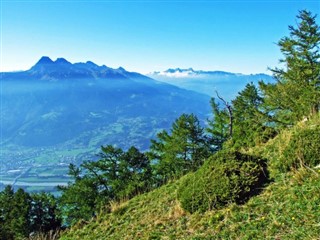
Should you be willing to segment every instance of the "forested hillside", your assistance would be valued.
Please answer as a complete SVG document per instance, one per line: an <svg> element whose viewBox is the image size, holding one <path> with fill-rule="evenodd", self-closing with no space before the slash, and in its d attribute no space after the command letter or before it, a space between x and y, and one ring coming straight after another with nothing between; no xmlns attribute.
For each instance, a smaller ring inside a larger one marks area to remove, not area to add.
<svg viewBox="0 0 320 240"><path fill-rule="evenodd" d="M213 118L208 120L208 125L204 129L195 114L183 114L174 121L169 131L164 130L159 132L147 151L141 152L134 146L126 150L109 145L101 147L101 152L97 161L85 161L80 166L70 165L69 174L73 180L68 186L61 187L61 196L57 199L46 196L42 202L52 203L51 208L40 208L46 210L35 215L35 205L37 196L30 196L21 189L15 193L8 187L0 195L1 206L7 206L0 209L0 236L4 239L15 239L28 237L31 232L39 239L51 234L51 238L72 239L291 239L317 239L320 235L320 44L320 28L316 21L316 16L305 10L299 12L296 26L289 26L289 36L281 38L278 44L283 55L280 65L272 70L277 83L265 83L261 81L258 86L249 84L229 103L218 93L216 97L211 99ZM35 219L40 218L55 220L55 232L48 233L49 229L36 224ZM15 205L11 208L7 203L11 196Z"/></svg>

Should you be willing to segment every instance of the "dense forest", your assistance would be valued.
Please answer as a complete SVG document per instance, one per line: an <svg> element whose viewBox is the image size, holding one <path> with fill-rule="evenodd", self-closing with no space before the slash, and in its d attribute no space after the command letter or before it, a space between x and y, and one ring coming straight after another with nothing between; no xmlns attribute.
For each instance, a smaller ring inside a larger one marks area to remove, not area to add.
<svg viewBox="0 0 320 240"><path fill-rule="evenodd" d="M254 196L260 195L264 188L294 169L306 168L313 169L320 164L320 129L319 125L320 97L320 28L316 21L316 16L305 10L299 12L296 26L289 26L289 35L279 40L278 45L283 55L278 67L271 69L276 80L273 84L261 81L258 86L249 83L230 103L217 93L210 101L213 115L204 128L194 114L183 114L173 123L170 131L163 130L157 134L157 138L152 140L148 151L142 152L134 146L126 150L109 145L101 147L98 161L86 161L78 166L70 164L69 175L74 179L66 186L60 186L61 196L55 197L47 193L36 193L30 194L21 189L14 192L11 186L7 186L0 194L0 239L20 239L51 235L57 238L60 232L65 239L75 239L68 235L69 228L84 226L93 219L98 219L101 215L113 212L116 205L158 189L178 180L175 199L183 211L189 214L203 214L214 209L224 209L231 204L242 205ZM311 128L295 130L283 148L282 153L277 155L276 150L268 150L268 154L261 153L263 147L281 136L285 131L289 131L306 122L314 123ZM220 221L223 216L218 214L212 221ZM270 157L273 151L276 157ZM320 212L316 213L319 221Z"/></svg>

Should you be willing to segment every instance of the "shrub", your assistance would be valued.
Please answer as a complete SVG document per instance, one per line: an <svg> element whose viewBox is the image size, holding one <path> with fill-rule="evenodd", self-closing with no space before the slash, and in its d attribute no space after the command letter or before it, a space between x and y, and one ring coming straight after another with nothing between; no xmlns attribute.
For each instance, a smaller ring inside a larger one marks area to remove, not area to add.
<svg viewBox="0 0 320 240"><path fill-rule="evenodd" d="M302 129L296 132L292 135L290 140L283 152L283 154L280 158L278 163L276 165L279 169L280 172L286 172L294 168L294 169L303 166L314 167L320 163L320 126L308 129Z"/></svg>
<svg viewBox="0 0 320 240"><path fill-rule="evenodd" d="M185 176L178 190L178 198L181 204L182 208L192 213L196 211L204 212L214 208L218 209L232 202L241 203L245 202L248 198L257 192L261 186L265 183L268 178L267 174L265 161L262 159L247 155L242 154L238 152L224 151L220 151L207 160L207 161L198 171Z"/></svg>

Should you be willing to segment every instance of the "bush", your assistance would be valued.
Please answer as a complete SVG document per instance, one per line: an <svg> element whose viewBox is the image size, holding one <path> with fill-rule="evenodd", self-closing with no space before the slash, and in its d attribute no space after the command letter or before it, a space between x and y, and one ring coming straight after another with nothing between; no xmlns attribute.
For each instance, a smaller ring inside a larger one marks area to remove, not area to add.
<svg viewBox="0 0 320 240"><path fill-rule="evenodd" d="M295 169L302 166L314 167L320 164L320 127L316 127L309 129L303 129L296 132L292 135L290 140L283 152L283 154L280 158L278 164L276 164L280 172L286 172L291 169Z"/></svg>
<svg viewBox="0 0 320 240"><path fill-rule="evenodd" d="M256 193L259 189L268 179L266 168L266 162L262 159L256 158L252 156L242 154L238 152L221 151L209 158L207 161L198 171L185 176L178 190L178 198L183 208L192 213L196 211L204 212L208 210L221 208L232 202L241 203L245 202L248 198Z"/></svg>

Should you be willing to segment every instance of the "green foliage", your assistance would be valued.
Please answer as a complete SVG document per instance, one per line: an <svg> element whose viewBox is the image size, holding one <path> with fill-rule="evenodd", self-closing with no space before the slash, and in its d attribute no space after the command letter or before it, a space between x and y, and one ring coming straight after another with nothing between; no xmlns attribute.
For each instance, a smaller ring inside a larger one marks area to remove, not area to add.
<svg viewBox="0 0 320 240"><path fill-rule="evenodd" d="M306 11L301 11L298 17L299 21L297 27L289 26L290 36L282 38L278 43L284 56L280 62L284 64L284 68L271 69L278 83L271 84L260 83L260 89L249 83L230 104L218 95L219 99L226 105L221 109L213 97L211 103L214 118L208 121L207 137L195 114L182 114L173 124L170 132L164 131L158 133L157 139L151 141L150 151L146 154L133 147L125 151L110 145L101 148L100 159L96 161L85 161L78 167L70 164L69 173L74 180L66 187L60 187L62 195L59 201L60 213L65 223L75 226L71 231L65 234L65 239L103 239L107 236L114 239L132 238L155 239L165 236L171 239L182 238L199 239L214 236L218 239L240 238L245 239L272 237L276 239L291 235L298 239L313 238L320 235L318 230L311 229L319 223L319 176L317 169L307 170L303 167L314 167L320 163L320 126L316 124L306 128L294 126L291 130L282 131L281 136L269 141L276 134L280 127L291 126L306 116L316 117L320 107L320 29L311 13ZM57 215L57 203L54 197L45 193L30 195L19 188L15 194L11 187L7 187L0 195L0 239L18 239L26 237L32 231L37 232L54 230L60 227L62 221ZM253 196L261 192L269 178L265 159L268 159L268 167L276 181L259 196ZM184 175L188 174L175 183L171 183L148 194L140 194ZM302 222L294 221L304 213ZM100 215L106 206L108 215ZM241 150L253 153L252 155L237 152ZM210 154L219 151L211 157L203 164ZM284 182L277 182L281 177ZM83 224L92 221L87 225Z"/></svg>
<svg viewBox="0 0 320 240"><path fill-rule="evenodd" d="M277 168L281 172L286 172L290 170L305 166L311 167L315 167L316 165L320 164L320 126L315 126L314 128L308 129L301 129L293 133L288 143L283 152L282 156L280 156L278 160L273 163L273 167Z"/></svg>
<svg viewBox="0 0 320 240"><path fill-rule="evenodd" d="M233 106L234 128L232 139L233 145L236 149L242 147L247 148L267 141L270 137L274 135L273 132L274 132L272 128L267 126L268 124L268 115L263 108L264 100L260 93L258 88L252 83L246 85L245 89L240 92L236 99L232 101Z"/></svg>
<svg viewBox="0 0 320 240"><path fill-rule="evenodd" d="M158 140L152 140L149 153L148 154L149 158L154 162L154 173L157 183L160 185L172 178L177 178L190 171L194 171L201 166L204 160L210 154L209 145L205 136L203 128L200 125L200 123L196 116L192 114L183 114L173 123L170 134L164 130L157 135Z"/></svg>
<svg viewBox="0 0 320 240"><path fill-rule="evenodd" d="M30 207L31 199L29 194L27 193L22 189L18 189L15 193L13 199L14 204L13 205L10 212L11 218L10 226L15 235L15 238L23 237L28 235L29 233L30 219L29 220Z"/></svg>
<svg viewBox="0 0 320 240"><path fill-rule="evenodd" d="M320 190L320 173L305 169L283 175L280 181L273 182L258 195L253 197L247 202L241 205L232 204L220 209L215 209L202 213L196 212L192 214L183 211L176 200L177 190L182 183L183 179L165 185L148 193L134 197L127 202L125 209L121 214L107 213L103 212L95 219L85 225L72 227L69 231L63 233L61 240L80 240L128 239L173 239L280 239L318 239L320 235L319 220L320 212L319 208Z"/></svg>
<svg viewBox="0 0 320 240"><path fill-rule="evenodd" d="M230 123L229 121L230 117L228 113L227 109L223 108L221 109L219 105L216 101L215 98L211 98L210 102L213 114L213 119L209 120L208 121L208 126L206 130L209 134L209 139L211 147L213 151L217 151L221 149L223 144L230 136Z"/></svg>
<svg viewBox="0 0 320 240"><path fill-rule="evenodd" d="M29 216L30 208L30 204L31 200L29 194L25 192L20 188L15 194L11 186L7 186L0 194L0 223L1 221L0 230L0 239L21 239L24 237L28 236L29 232L30 220Z"/></svg>
<svg viewBox="0 0 320 240"><path fill-rule="evenodd" d="M281 62L285 67L272 70L277 81L276 85L260 83L261 91L252 84L248 85L230 105L218 96L225 104L225 108L220 108L213 98L211 104L214 115L207 130L209 138L204 135L197 119L194 115L183 114L172 126L171 132L163 131L157 135L158 139L152 141L148 156L153 165L153 176L156 180L156 184L161 185L169 179L177 178L189 172L186 176L146 194L140 195L121 204L114 204L114 212L99 215L87 225L76 226L64 235L62 239L103 239L107 236L111 239L135 238L144 239L159 239L163 237L171 239L260 239L268 238L277 239L315 239L319 237L319 211L320 185L318 169L309 169L320 163L319 149L320 135L319 121L314 125L310 122L293 125L306 116L316 117L319 110L320 88L320 56L319 52L320 31L312 14L306 11L301 11L297 28L289 26L290 36L279 40L279 45L284 56ZM103 189L112 194L120 193L121 197L129 193L121 186L121 182L110 182L104 177L96 182L105 181L106 186L98 185L98 193ZM113 163L116 170L109 171L118 177L122 168L117 160ZM269 180L268 172L271 169L275 181L268 186L264 184ZM90 177L104 171L92 171L89 164L87 168ZM211 152L223 149L211 157L198 169ZM310 127L299 127L305 124ZM279 135L271 139L277 132ZM268 171L266 164L268 159Z"/></svg>
<svg viewBox="0 0 320 240"><path fill-rule="evenodd" d="M11 222L11 215L10 217L11 205L9 204L13 203L14 192L11 186L6 186L4 190L0 193L0 238L3 239L13 239L13 234L8 223Z"/></svg>
<svg viewBox="0 0 320 240"><path fill-rule="evenodd" d="M57 202L56 198L52 195L44 192L38 193L31 194L31 208L29 213L32 217L30 220L30 232L48 232L51 230L55 230L60 228L61 224L61 219L58 217L59 213L57 207Z"/></svg>
<svg viewBox="0 0 320 240"><path fill-rule="evenodd" d="M256 192L257 188L262 186L266 182L267 178L266 166L264 160L236 152L224 151L220 151L211 157L197 172L190 174L184 178L178 191L178 198L183 208L192 213L197 211L204 212L215 208L218 209L233 202L241 203L247 200L252 194Z"/></svg>
<svg viewBox="0 0 320 240"><path fill-rule="evenodd" d="M60 187L62 194L59 200L59 207L61 214L63 218L63 223L66 225L72 225L81 219L87 220L91 218L95 215L97 199L99 195L98 188L97 184L91 179L87 177L82 178L77 180L73 183L69 183L68 187Z"/></svg>
<svg viewBox="0 0 320 240"><path fill-rule="evenodd" d="M0 194L0 239L4 239L8 240L15 239L25 239L32 232L39 232L60 229L61 224L56 211L57 207L55 199L52 195L43 193L30 195L22 189L18 189L15 193L12 188L9 184Z"/></svg>
<svg viewBox="0 0 320 240"><path fill-rule="evenodd" d="M81 164L79 168L70 164L69 174L74 178L74 182L65 187L60 187L63 193L60 199L60 203L62 214L65 218L64 220L66 224L73 224L81 219L88 220L96 215L97 212L111 201L127 198L131 198L139 193L142 193L150 189L152 175L151 166L149 160L144 153L139 152L135 147L131 147L127 152L109 145L101 148L100 159L97 161L86 161Z"/></svg>
<svg viewBox="0 0 320 240"><path fill-rule="evenodd" d="M276 84L267 84L261 83L260 86L266 96L266 100L268 107L273 113L275 120L283 125L291 125L300 120L305 116L313 115L319 111L320 103L320 51L320 28L316 22L316 17L306 10L300 12L297 17L299 21L297 27L289 26L290 36L282 38L278 43L280 49L284 56L280 61L286 67L272 69L277 82Z"/></svg>
<svg viewBox="0 0 320 240"><path fill-rule="evenodd" d="M142 153L135 147L131 147L128 151L123 154L119 161L119 172L116 179L109 179L111 183L113 180L116 184L112 184L113 188L113 194L115 197L114 199L118 200L126 198L130 198L140 193L147 191L151 186L151 182L152 174L150 162L146 155Z"/></svg>

